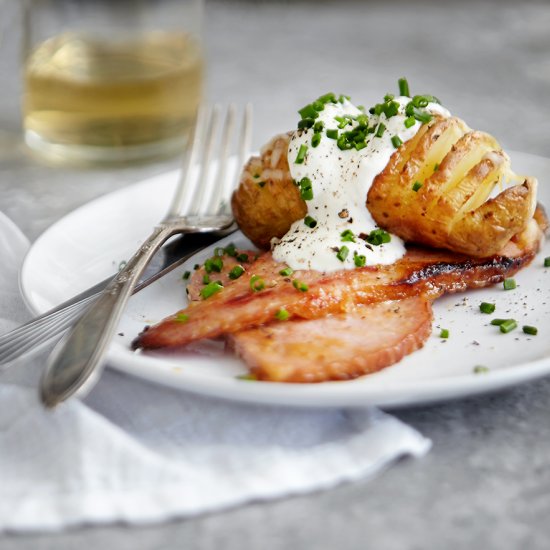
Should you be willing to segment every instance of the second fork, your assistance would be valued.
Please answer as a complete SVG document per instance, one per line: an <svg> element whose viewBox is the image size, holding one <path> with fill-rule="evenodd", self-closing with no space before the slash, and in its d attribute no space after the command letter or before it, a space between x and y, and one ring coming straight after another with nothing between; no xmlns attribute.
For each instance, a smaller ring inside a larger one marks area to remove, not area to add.
<svg viewBox="0 0 550 550"><path fill-rule="evenodd" d="M199 110L191 147L188 151L181 179L167 214L154 230L151 235L102 293L98 299L84 314L65 338L54 348L41 381L41 399L46 406L52 407L82 389L90 389L100 376L104 357L123 310L140 275L154 254L165 241L175 234L218 231L233 224L228 198L231 190L226 177L227 165L235 119L235 107L229 107L219 142L219 151L216 177L210 177L214 152L220 132L220 108L215 106L209 114L204 107ZM237 170L241 167L249 148L251 131L251 107L247 106L244 112L242 125L238 140ZM193 170L199 165L198 174Z"/></svg>

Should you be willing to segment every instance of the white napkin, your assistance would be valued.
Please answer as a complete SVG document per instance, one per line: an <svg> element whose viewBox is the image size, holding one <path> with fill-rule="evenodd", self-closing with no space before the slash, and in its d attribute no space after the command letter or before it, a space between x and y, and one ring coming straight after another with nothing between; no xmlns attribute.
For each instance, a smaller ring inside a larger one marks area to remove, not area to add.
<svg viewBox="0 0 550 550"><path fill-rule="evenodd" d="M43 356L30 360L20 360L0 377L0 530L24 531L57 530L69 526L123 521L134 524L155 522L217 510L253 500L275 498L327 488L342 482L371 476L402 455L423 456L432 444L415 430L396 419L373 408L353 411L318 410L310 411L227 403L157 386L108 370L85 402L69 401L53 411L45 411L38 402L36 385L44 360ZM25 247L25 241L8 222L0 224L0 256L4 269L0 270L0 333L24 318L24 307L18 295L16 275Z"/></svg>

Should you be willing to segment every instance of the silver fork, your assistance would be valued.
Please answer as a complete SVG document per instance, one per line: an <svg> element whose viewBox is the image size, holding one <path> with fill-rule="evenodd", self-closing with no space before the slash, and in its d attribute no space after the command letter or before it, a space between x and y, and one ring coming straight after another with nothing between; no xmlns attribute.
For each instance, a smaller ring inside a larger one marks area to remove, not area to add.
<svg viewBox="0 0 550 550"><path fill-rule="evenodd" d="M42 377L40 396L46 406L53 407L79 391L83 392L91 389L100 376L106 351L124 308L141 273L160 246L173 235L184 233L202 233L221 230L234 223L229 207L227 183L227 164L235 121L235 107L229 107L219 142L217 173L212 178L212 162L220 128L220 107L215 105L210 114L204 107L199 110L191 147L187 153L181 179L167 214L136 253L54 349ZM245 108L240 134L238 138L239 146L237 166L241 166L249 149L251 132L251 105ZM199 167L198 176L193 170L198 163Z"/></svg>
<svg viewBox="0 0 550 550"><path fill-rule="evenodd" d="M33 353L40 350L43 344L62 334L67 329L74 324L86 308L98 297L114 276L111 276L74 297L8 332L0 335L0 368L3 369L16 359L24 355ZM144 276L144 280L134 288L134 293L138 292L184 262L200 249L235 230L235 224L226 229L208 234L189 234L182 240L173 241L166 245L159 258L155 258L148 270L153 275Z"/></svg>

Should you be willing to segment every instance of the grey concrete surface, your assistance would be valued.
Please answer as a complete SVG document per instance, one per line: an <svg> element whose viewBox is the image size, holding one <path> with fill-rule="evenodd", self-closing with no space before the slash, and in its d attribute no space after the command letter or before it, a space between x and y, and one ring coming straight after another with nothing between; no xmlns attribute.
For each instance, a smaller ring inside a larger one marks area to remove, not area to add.
<svg viewBox="0 0 550 550"><path fill-rule="evenodd" d="M346 92L359 102L371 103L395 88L397 77L407 75L413 90L433 93L473 127L493 133L505 147L550 157L550 2L441 2L399 0L392 2L207 2L205 35L208 52L209 98L224 101L253 101L256 114L254 143L257 148L274 133L294 127L297 108L325 91ZM471 548L489 550L550 548L550 384L549 378L494 395L395 413L434 441L432 452L423 460L403 460L373 480L344 485L330 491L267 503L256 503L217 514L140 528L122 526L86 527L55 534L0 536L2 550L115 548L121 550L189 548L208 550L366 549L407 550ZM50 167L30 157L20 142L18 106L19 97L17 1L0 6L0 27L6 27L0 58L0 207L33 239L59 217L96 196L177 165L175 161L116 169L80 170Z"/></svg>

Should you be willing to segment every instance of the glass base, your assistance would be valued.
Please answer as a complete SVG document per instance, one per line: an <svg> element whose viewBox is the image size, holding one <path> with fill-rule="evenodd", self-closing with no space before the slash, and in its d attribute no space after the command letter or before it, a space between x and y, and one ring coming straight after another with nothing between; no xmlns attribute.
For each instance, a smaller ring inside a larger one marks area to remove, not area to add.
<svg viewBox="0 0 550 550"><path fill-rule="evenodd" d="M43 139L40 135L31 130L25 130L24 139L27 146L45 160L58 164L91 165L124 164L149 161L183 154L188 141L188 135L180 136L166 140L138 145L105 147L69 144L52 143Z"/></svg>

